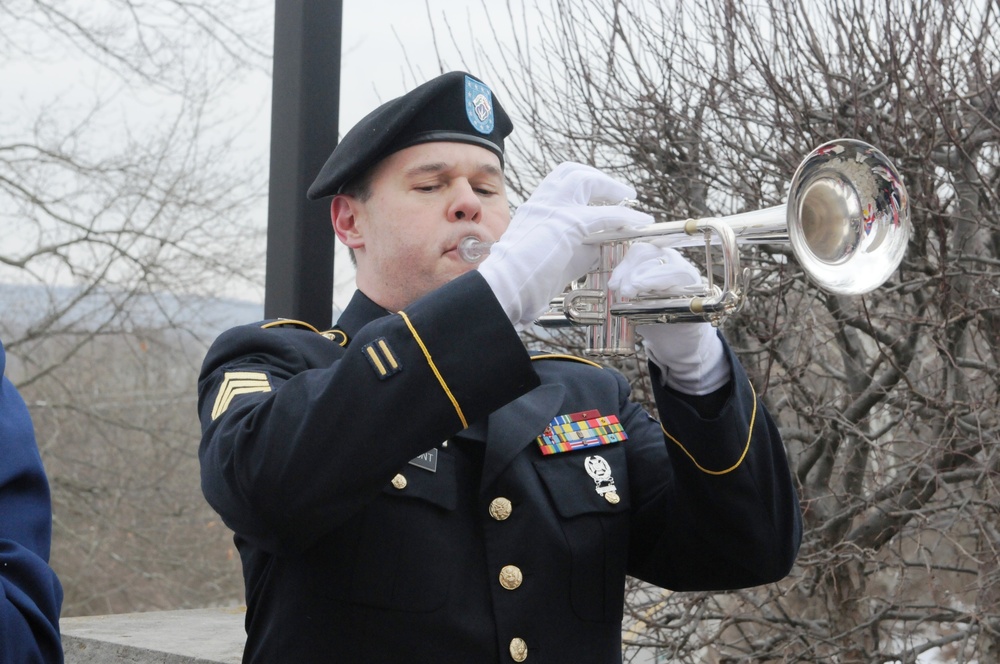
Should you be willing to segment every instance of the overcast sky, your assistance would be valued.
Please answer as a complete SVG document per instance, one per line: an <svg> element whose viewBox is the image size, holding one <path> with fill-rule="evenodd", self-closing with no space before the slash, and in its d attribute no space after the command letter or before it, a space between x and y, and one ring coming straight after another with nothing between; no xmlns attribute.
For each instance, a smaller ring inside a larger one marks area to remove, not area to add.
<svg viewBox="0 0 1000 664"><path fill-rule="evenodd" d="M440 72L427 7L422 0L344 0L343 33L341 123L344 128L351 126L375 105L403 93L418 83L428 79ZM462 56L471 61L473 47L491 54L497 53L501 41L510 36L504 3L492 1L490 15L499 31L490 31L487 13L480 2L457 0L432 0L430 4L441 55L450 69L462 68ZM447 33L443 18L445 14L454 31L454 43Z"/></svg>
<svg viewBox="0 0 1000 664"><path fill-rule="evenodd" d="M447 70L467 68L490 82L488 75L473 66L476 54L494 59L512 38L507 2L486 0L343 0L340 130L341 135L377 105L401 94L440 73L442 66ZM28 45L18 58L18 46L7 44L6 58L0 72L0 122L4 123L6 141L17 142L17 131L30 132L34 129L32 118L56 118L67 127L86 120L92 136L108 135L110 144L126 135L142 135L146 127L159 129L177 101L160 91L131 87L48 29L30 32L31 24L19 24L19 45ZM239 137L230 154L235 164L256 164L265 173L269 159L271 90L271 76L262 67L247 73L234 89L229 89L213 111ZM273 4L262 2L257 13L232 17L266 36L268 50L273 32ZM335 301L343 307L353 291L353 276L348 257L338 254ZM522 0L511 0L514 13L537 15L537 10L521 8ZM266 225L266 203L254 217L253 224ZM87 120L98 103L105 109L96 119ZM108 11L109 4L86 4L95 11ZM263 284L259 293L247 295L262 298ZM8 235L3 242L18 241ZM69 0L85 4L91 0Z"/></svg>

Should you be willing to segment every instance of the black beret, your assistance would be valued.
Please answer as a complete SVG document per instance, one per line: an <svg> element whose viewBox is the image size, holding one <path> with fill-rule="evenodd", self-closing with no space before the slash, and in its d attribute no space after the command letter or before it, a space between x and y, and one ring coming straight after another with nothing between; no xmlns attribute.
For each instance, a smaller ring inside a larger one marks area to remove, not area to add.
<svg viewBox="0 0 1000 664"><path fill-rule="evenodd" d="M417 144L434 141L462 142L481 146L495 153L503 166L504 138L514 129L511 121L486 84L466 72L454 71L428 81L406 94L382 105L366 116L345 135L328 159L307 192L308 198L313 200L339 193L346 184L392 153Z"/></svg>

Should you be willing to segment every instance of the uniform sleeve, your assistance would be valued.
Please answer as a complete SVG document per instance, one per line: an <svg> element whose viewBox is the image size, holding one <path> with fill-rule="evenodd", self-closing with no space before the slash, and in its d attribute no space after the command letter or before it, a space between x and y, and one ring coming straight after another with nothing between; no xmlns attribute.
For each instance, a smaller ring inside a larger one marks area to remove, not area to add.
<svg viewBox="0 0 1000 664"><path fill-rule="evenodd" d="M48 563L51 540L51 507L49 489L36 444L27 407L5 376L0 385L0 662L63 662L58 623L62 599L61 585Z"/></svg>
<svg viewBox="0 0 1000 664"><path fill-rule="evenodd" d="M629 440L634 512L630 553L630 573L649 582L675 590L716 590L742 588L777 581L788 574L797 554L801 538L800 507L777 426L756 395L740 363L727 345L725 350L733 371L728 397L711 417L705 417L681 396L660 387L655 365L651 369L660 423L632 409L629 425L640 433Z"/></svg>
<svg viewBox="0 0 1000 664"><path fill-rule="evenodd" d="M344 350L316 333L300 330L238 328L220 336L206 358L198 388L203 437L200 452L203 490L209 502L236 533L266 550L301 549L358 513L407 461L428 450L539 384L526 350L481 276L471 271L409 306L405 311L373 320L358 331Z"/></svg>

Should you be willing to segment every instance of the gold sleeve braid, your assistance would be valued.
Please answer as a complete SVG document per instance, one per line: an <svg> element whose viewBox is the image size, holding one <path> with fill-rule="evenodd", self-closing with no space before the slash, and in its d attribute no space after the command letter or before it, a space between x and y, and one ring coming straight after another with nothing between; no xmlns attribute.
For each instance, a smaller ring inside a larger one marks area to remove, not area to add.
<svg viewBox="0 0 1000 664"><path fill-rule="evenodd" d="M468 424L460 406L434 362L428 350L405 312L401 311L398 314L402 317L414 339L422 351L430 368L447 396L451 402L462 424L462 428L467 428Z"/></svg>
<svg viewBox="0 0 1000 664"><path fill-rule="evenodd" d="M719 476L727 474L735 470L741 465L749 450L750 443L752 439L756 416L757 408L757 399L755 391L752 384L749 385L753 396L753 410L751 414L747 439L745 446L739 458L733 466L722 470L711 470L700 465L693 455L688 451L680 441L664 429L661 424L664 435L681 449L691 460L698 469L707 474Z"/></svg>

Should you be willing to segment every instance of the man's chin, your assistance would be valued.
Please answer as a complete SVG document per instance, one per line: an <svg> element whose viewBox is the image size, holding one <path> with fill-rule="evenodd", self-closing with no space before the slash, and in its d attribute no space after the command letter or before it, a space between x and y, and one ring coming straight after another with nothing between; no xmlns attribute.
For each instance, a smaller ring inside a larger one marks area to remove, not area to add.
<svg viewBox="0 0 1000 664"><path fill-rule="evenodd" d="M454 279L474 270L478 267L476 264L472 264L462 261L461 264L450 265L448 270L443 273L443 279L440 285L447 283Z"/></svg>

